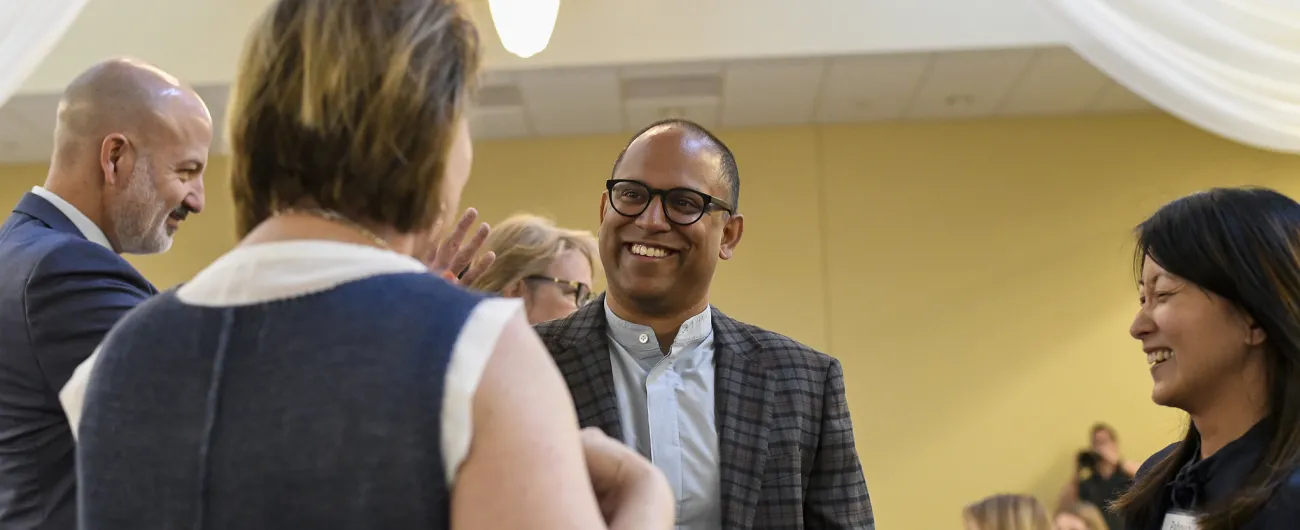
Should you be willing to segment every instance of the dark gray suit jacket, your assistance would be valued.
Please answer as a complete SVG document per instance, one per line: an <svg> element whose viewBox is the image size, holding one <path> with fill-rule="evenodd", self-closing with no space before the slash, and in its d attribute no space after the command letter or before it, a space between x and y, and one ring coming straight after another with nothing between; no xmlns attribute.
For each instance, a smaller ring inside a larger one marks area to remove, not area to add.
<svg viewBox="0 0 1300 530"><path fill-rule="evenodd" d="M712 308L715 341L716 413L721 462L722 526L725 530L874 529L872 508L855 445L840 364L835 358L815 351L787 337L734 320ZM566 379L582 427L598 427L611 437L622 439L602 298L584 306L568 318L539 324L536 328Z"/></svg>
<svg viewBox="0 0 1300 530"><path fill-rule="evenodd" d="M0 229L0 346L0 530L76 530L74 439L57 395L76 367L92 353L104 336L123 315L157 291L132 266L113 251L86 239L71 221L52 204L31 192L24 196Z"/></svg>

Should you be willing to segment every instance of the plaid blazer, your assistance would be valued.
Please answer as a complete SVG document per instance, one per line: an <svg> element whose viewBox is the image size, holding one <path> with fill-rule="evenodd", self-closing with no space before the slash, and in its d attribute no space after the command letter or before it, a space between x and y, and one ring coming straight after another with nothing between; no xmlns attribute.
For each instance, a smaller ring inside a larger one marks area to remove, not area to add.
<svg viewBox="0 0 1300 530"><path fill-rule="evenodd" d="M733 320L713 307L716 413L721 465L722 528L729 530L874 529L874 517L855 445L845 394L842 370L838 361L784 336ZM623 439L613 379L602 297L566 318L539 324L536 328L566 380L582 427L598 427L611 437Z"/></svg>

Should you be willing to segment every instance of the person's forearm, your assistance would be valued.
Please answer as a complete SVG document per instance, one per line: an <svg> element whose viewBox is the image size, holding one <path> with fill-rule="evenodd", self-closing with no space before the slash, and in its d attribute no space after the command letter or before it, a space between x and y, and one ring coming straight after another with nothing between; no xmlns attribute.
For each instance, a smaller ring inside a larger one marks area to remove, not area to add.
<svg viewBox="0 0 1300 530"><path fill-rule="evenodd" d="M666 479L659 473L645 473L637 480L636 487L629 488L623 500L617 503L617 509L612 513L606 510L609 530L669 530L675 525L675 500Z"/></svg>

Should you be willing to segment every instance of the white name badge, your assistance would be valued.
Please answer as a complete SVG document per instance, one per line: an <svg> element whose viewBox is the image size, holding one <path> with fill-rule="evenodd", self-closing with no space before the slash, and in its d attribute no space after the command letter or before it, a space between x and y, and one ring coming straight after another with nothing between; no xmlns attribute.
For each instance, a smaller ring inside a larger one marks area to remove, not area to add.
<svg viewBox="0 0 1300 530"><path fill-rule="evenodd" d="M1171 511L1166 513L1161 530L1198 530L1196 518L1193 514L1180 511Z"/></svg>

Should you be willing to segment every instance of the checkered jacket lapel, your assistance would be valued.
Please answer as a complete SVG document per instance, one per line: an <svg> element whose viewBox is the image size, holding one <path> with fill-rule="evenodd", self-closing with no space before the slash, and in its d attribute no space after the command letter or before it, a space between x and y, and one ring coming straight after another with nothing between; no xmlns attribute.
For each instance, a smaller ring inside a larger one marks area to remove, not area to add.
<svg viewBox="0 0 1300 530"><path fill-rule="evenodd" d="M769 528L763 520L755 520L758 512L803 512L802 497L763 500L762 509L758 506L764 472L768 459L768 430L773 423L773 413L794 414L798 411L774 411L767 399L774 393L773 376L763 361L763 353L782 345L755 337L745 325L729 317L714 307L712 321L714 327L716 412L720 459L723 528L736 529ZM537 330L567 380L582 427L596 426L615 439L623 439L614 388L602 298L586 305L567 318L537 325Z"/></svg>
<svg viewBox="0 0 1300 530"><path fill-rule="evenodd" d="M712 311L715 351L716 413L720 455L723 528L747 529L752 527L767 457L767 434L772 415L766 399L773 392L767 370L754 355L761 351L761 346L740 324L714 307Z"/></svg>
<svg viewBox="0 0 1300 530"><path fill-rule="evenodd" d="M598 427L610 437L621 440L623 437L615 392L607 338L603 295L598 299L586 304L568 318L539 324L536 329L564 377L571 393L581 427Z"/></svg>

